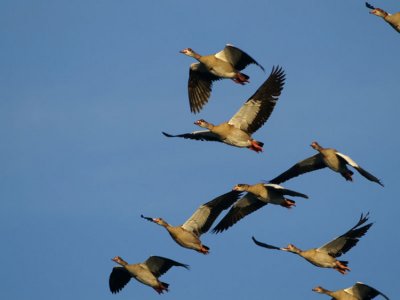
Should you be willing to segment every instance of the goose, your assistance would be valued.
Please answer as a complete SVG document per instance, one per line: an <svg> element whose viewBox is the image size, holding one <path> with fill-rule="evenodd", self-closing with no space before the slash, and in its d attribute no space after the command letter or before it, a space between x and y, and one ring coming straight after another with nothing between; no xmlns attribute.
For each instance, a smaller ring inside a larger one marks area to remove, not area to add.
<svg viewBox="0 0 400 300"><path fill-rule="evenodd" d="M398 12L394 14L390 14L382 9L378 8L376 8L367 2L366 3L366 7L370 9L371 9L370 14L373 14L384 19L386 22L398 32L400 32L400 12Z"/></svg>
<svg viewBox="0 0 400 300"><path fill-rule="evenodd" d="M383 187L384 186L379 179L374 176L362 168L353 160L348 156L343 154L332 148L324 148L315 141L311 145L312 148L318 151L318 153L297 163L286 171L270 181L270 183L280 184L281 183L307 172L313 171L327 167L334 171L339 173L348 181L352 181L353 172L347 168L347 164L351 166L367 179L377 183Z"/></svg>
<svg viewBox="0 0 400 300"><path fill-rule="evenodd" d="M162 132L166 137L177 137L205 141L215 141L224 143L233 146L241 148L245 147L256 152L262 152L263 143L252 138L251 135L255 132L267 121L273 110L284 85L285 77L284 70L280 67L274 67L269 77L235 114L229 121L218 125L211 124L203 119L198 120L194 124L207 129L190 133L174 135Z"/></svg>
<svg viewBox="0 0 400 300"><path fill-rule="evenodd" d="M168 232L174 241L184 248L192 249L200 253L205 254L209 254L209 247L204 246L200 240L201 235L209 230L215 220L222 211L230 207L239 197L241 193L237 191L230 191L200 206L186 222L179 226L172 226L161 218L152 218L141 216L143 218L164 227Z"/></svg>
<svg viewBox="0 0 400 300"><path fill-rule="evenodd" d="M254 64L258 66L264 71L264 68L250 56L246 53L233 45L227 44L223 50L215 54L202 56L190 48L183 49L179 52L200 61L196 63L191 64L189 72L188 90L190 109L192 113L198 113L207 102L210 96L213 82L225 78L230 78L235 82L242 85L248 82L249 76L240 72L243 69L250 64Z"/></svg>
<svg viewBox="0 0 400 300"><path fill-rule="evenodd" d="M167 258L159 256L150 256L144 263L129 264L118 255L111 260L120 265L113 268L109 278L109 286L110 290L113 294L121 291L131 278L134 278L138 281L153 288L157 293L162 294L165 290L167 293L169 284L158 280L159 277L168 271L171 267L176 266L183 267L189 270L189 266Z"/></svg>
<svg viewBox="0 0 400 300"><path fill-rule="evenodd" d="M282 248L266 244L259 241L252 237L253 240L256 245L269 249L280 250L290 252L298 255L302 257L312 264L322 268L332 268L343 274L344 274L351 269L347 267L348 261L338 261L336 258L344 254L357 244L359 240L369 229L373 223L370 223L360 227L363 224L368 220L368 212L365 216L361 215L360 219L355 226L345 233L324 245L318 248L313 248L306 250L301 250L292 244L289 244L286 248Z"/></svg>
<svg viewBox="0 0 400 300"><path fill-rule="evenodd" d="M323 294L325 294L332 297L332 300L370 300L374 298L379 295L388 300L390 299L379 291L372 287L360 282L358 282L351 287L344 289L335 291L331 291L324 288L320 286L313 288L312 291Z"/></svg>
<svg viewBox="0 0 400 300"><path fill-rule="evenodd" d="M295 201L285 198L285 195L296 196L306 198L309 196L285 188L275 184L258 183L254 185L244 184L237 184L232 190L242 192L247 192L242 198L235 203L229 211L213 230L213 233L218 233L228 229L241 219L269 203L282 206L288 208L295 206Z"/></svg>

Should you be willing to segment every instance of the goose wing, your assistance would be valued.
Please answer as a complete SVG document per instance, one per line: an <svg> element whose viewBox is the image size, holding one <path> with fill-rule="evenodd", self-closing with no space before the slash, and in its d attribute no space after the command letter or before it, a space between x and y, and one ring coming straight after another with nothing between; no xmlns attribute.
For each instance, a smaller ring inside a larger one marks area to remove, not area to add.
<svg viewBox="0 0 400 300"><path fill-rule="evenodd" d="M261 247L263 247L269 249L277 250L281 250L281 248L261 242L255 239L253 235L252 239L255 244Z"/></svg>
<svg viewBox="0 0 400 300"><path fill-rule="evenodd" d="M285 80L285 74L283 68L279 67L273 67L270 75L264 83L259 88L246 102L232 118L230 119L229 124L234 125L234 126L251 134L258 130L269 118L277 102L283 88Z"/></svg>
<svg viewBox="0 0 400 300"><path fill-rule="evenodd" d="M250 64L254 64L258 66L264 71L264 68L255 60L252 57L242 50L232 45L228 44L227 44L223 50L215 54L215 57L230 63L234 66L235 69L240 71Z"/></svg>
<svg viewBox="0 0 400 300"><path fill-rule="evenodd" d="M224 217L212 230L213 233L218 233L228 229L230 227L246 216L257 210L267 204L267 203L260 200L251 193L246 193L245 196L236 202Z"/></svg>
<svg viewBox="0 0 400 300"><path fill-rule="evenodd" d="M215 220L223 210L227 209L238 199L242 192L234 191L230 191L200 206L186 222L181 226L185 229L192 232L198 236L208 231L212 225Z"/></svg>
<svg viewBox="0 0 400 300"><path fill-rule="evenodd" d="M345 253L357 244L359 240L369 229L373 223L370 223L361 227L358 227L368 221L369 212L365 216L362 214L357 224L345 233L319 248L318 249L328 253L334 257L338 257Z"/></svg>
<svg viewBox="0 0 400 300"><path fill-rule="evenodd" d="M348 164L358 171L361 175L369 180L377 183L383 187L384 186L379 179L359 166L357 163L348 156L336 151L336 155L337 155L341 158Z"/></svg>
<svg viewBox="0 0 400 300"><path fill-rule="evenodd" d="M204 141L214 141L221 142L221 140L218 135L217 135L213 133L208 130L203 130L201 131L195 131L191 133L187 133L175 135L172 135L165 132L162 132L163 135L167 137L178 137L186 139L190 139Z"/></svg>
<svg viewBox="0 0 400 300"><path fill-rule="evenodd" d="M188 93L190 109L192 113L199 113L204 105L207 103L211 93L213 81L220 80L221 78L210 73L206 67L201 63L195 63L190 66L189 74L188 87Z"/></svg>
<svg viewBox="0 0 400 300"><path fill-rule="evenodd" d="M183 268L189 269L189 266L185 264L180 263L171 259L159 256L151 256L144 262L149 269L152 274L157 278L167 272L171 267L176 266L185 267Z"/></svg>
<svg viewBox="0 0 400 300"><path fill-rule="evenodd" d="M345 291L359 298L360 299L372 299L377 296L380 295L386 299L389 300L387 296L383 294L379 291L372 287L367 285L360 282L357 282L356 284L351 287L347 289L345 289Z"/></svg>
<svg viewBox="0 0 400 300"><path fill-rule="evenodd" d="M268 184L264 184L264 185L267 189L270 188L277 190L279 190L283 195L287 195L301 197L309 199L307 198L310 198L306 195L289 189L284 188L284 187L277 184L266 183Z"/></svg>
<svg viewBox="0 0 400 300"><path fill-rule="evenodd" d="M309 172L324 168L326 166L323 161L321 156L318 152L317 154L299 162L294 165L286 171L281 174L268 182L278 184L300 175Z"/></svg>
<svg viewBox="0 0 400 300"><path fill-rule="evenodd" d="M126 269L122 267L118 266L114 267L109 277L109 287L111 292L113 293L117 293L121 291L124 287L130 280L131 278L131 274Z"/></svg>

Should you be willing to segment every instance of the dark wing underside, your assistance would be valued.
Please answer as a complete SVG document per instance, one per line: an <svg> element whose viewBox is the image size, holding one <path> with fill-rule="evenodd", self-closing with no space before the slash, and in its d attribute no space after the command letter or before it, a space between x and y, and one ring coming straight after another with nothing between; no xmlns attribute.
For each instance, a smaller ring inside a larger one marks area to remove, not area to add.
<svg viewBox="0 0 400 300"><path fill-rule="evenodd" d="M365 284L358 282L351 288L352 293L360 299L364 299L369 300L379 295L383 296L385 299L389 300L389 298L385 295L380 292L374 288Z"/></svg>
<svg viewBox="0 0 400 300"><path fill-rule="evenodd" d="M218 80L222 78L216 76L209 72L205 66L201 63L197 63L191 65L189 73L188 88L188 95L189 99L190 109L192 113L196 113L200 112L203 106L207 103L211 93L213 81Z"/></svg>
<svg viewBox="0 0 400 300"><path fill-rule="evenodd" d="M254 64L258 66L264 71L265 71L263 67L255 60L249 55L247 53L236 47L231 45L226 45L223 51L227 61L231 63L234 67L235 69L240 71L244 69L247 65Z"/></svg>
<svg viewBox="0 0 400 300"><path fill-rule="evenodd" d="M236 202L233 206L219 223L213 228L212 233L218 233L228 229L230 227L246 216L257 210L267 204L267 203L261 201L257 199L253 194L247 193L243 198Z"/></svg>
<svg viewBox="0 0 400 300"><path fill-rule="evenodd" d="M157 278L165 273L173 266L180 266L189 269L189 266L167 258L159 256L150 256L145 262L152 274Z"/></svg>
<svg viewBox="0 0 400 300"><path fill-rule="evenodd" d="M215 134L207 130L203 130L205 131L197 131L190 133L180 134L176 135L172 135L165 132L161 132L167 137L178 137L186 139L190 139L204 141L214 141L221 142L220 138Z"/></svg>
<svg viewBox="0 0 400 300"><path fill-rule="evenodd" d="M269 249L277 250L281 250L281 248L271 245L261 242L255 239L253 235L252 239L255 244L261 247L263 247Z"/></svg>
<svg viewBox="0 0 400 300"><path fill-rule="evenodd" d="M358 227L368 221L368 212L365 216L362 214L357 224L348 231L342 235L333 240L319 248L319 249L324 251L328 253L334 257L338 257L345 253L357 244L360 238L365 235L365 234L374 223L370 223L364 226Z"/></svg>
<svg viewBox="0 0 400 300"><path fill-rule="evenodd" d="M111 292L113 293L117 293L121 291L124 287L130 280L131 279L131 275L125 268L121 267L114 267L109 277L109 287Z"/></svg>
<svg viewBox="0 0 400 300"><path fill-rule="evenodd" d="M279 184L288 180L292 178L308 172L314 171L326 167L319 153L317 153L317 154L297 163L286 171L275 178L269 181L271 183Z"/></svg>

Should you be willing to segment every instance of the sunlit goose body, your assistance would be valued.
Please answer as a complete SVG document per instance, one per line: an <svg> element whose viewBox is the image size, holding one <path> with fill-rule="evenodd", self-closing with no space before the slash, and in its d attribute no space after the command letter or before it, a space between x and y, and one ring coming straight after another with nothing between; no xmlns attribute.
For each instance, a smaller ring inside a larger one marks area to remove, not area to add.
<svg viewBox="0 0 400 300"><path fill-rule="evenodd" d="M335 291L331 291L324 288L320 286L318 286L312 289L315 292L328 295L328 296L332 297L332 300L370 300L380 295L385 299L389 300L389 298L374 288L360 282L358 282L351 287L344 289Z"/></svg>
<svg viewBox="0 0 400 300"><path fill-rule="evenodd" d="M233 190L238 191L243 191L247 192L241 199L236 202L220 222L215 227L213 230L214 233L218 233L228 229L230 227L243 218L269 203L282 206L288 208L290 208L295 205L295 201L286 198L285 195L295 196L299 197L308 198L308 196L285 188L275 184L258 183L254 185L243 184L239 184L234 187Z"/></svg>
<svg viewBox="0 0 400 300"><path fill-rule="evenodd" d="M383 187L383 185L380 180L362 168L353 160L348 156L343 154L332 148L324 148L314 141L311 145L312 148L318 151L318 153L308 158L297 163L286 171L269 182L279 184L304 173L313 171L327 167L336 172L340 173L347 181L352 181L353 172L348 169L346 165L350 165L360 173L364 177L369 180L377 183Z"/></svg>
<svg viewBox="0 0 400 300"><path fill-rule="evenodd" d="M345 233L326 244L318 248L314 248L307 250L301 250L292 244L289 244L286 248L282 248L263 243L258 241L253 237L252 238L257 245L268 249L280 250L290 252L298 255L302 257L312 264L319 267L326 268L332 268L343 274L350 270L347 265L348 261L340 261L336 259L356 245L361 237L365 234L372 225L372 223L359 227L368 220L368 214L365 216L361 215L360 219L357 224Z"/></svg>
<svg viewBox="0 0 400 300"><path fill-rule="evenodd" d="M216 198L211 201L201 205L185 223L179 226L172 226L161 218L151 218L142 216L142 217L166 228L166 229L175 242L185 248L192 249L203 254L209 254L209 248L201 243L200 237L203 233L207 232L221 212L231 206L239 197L241 193L236 191L231 191Z"/></svg>
<svg viewBox="0 0 400 300"><path fill-rule="evenodd" d="M189 266L161 256L150 256L144 263L129 264L120 257L116 255L112 260L121 266L114 267L109 278L109 287L112 293L117 293L123 289L125 285L129 282L131 278L135 278L138 281L153 288L157 293L161 294L165 291L168 291L169 284L158 280L159 277L168 271L171 267L176 266L184 267L189 270Z"/></svg>
<svg viewBox="0 0 400 300"><path fill-rule="evenodd" d="M243 85L248 82L249 76L240 72L243 69L250 64L254 64L258 66L263 70L265 69L245 52L231 45L226 45L223 50L215 54L202 56L190 48L187 48L179 52L194 58L200 62L194 63L190 66L188 85L188 93L191 112L198 113L207 102L211 93L213 81L219 80L225 78L230 78L235 82Z"/></svg>
<svg viewBox="0 0 400 300"><path fill-rule="evenodd" d="M378 8L376 8L370 4L366 2L366 4L367 8L371 9L370 13L382 18L384 20L393 28L398 32L400 32L400 12L394 13L396 14L391 14L387 12L382 9Z"/></svg>
<svg viewBox="0 0 400 300"><path fill-rule="evenodd" d="M218 125L214 125L202 119L195 122L196 125L207 129L200 131L176 135L173 135L163 132L166 137L179 137L187 139L191 139L205 141L218 141L233 146L243 148L248 148L254 151L258 152L262 151L263 143L252 138L252 134L258 130L269 118L282 91L285 79L285 75L283 69L279 67L274 67L269 77L229 121Z"/></svg>

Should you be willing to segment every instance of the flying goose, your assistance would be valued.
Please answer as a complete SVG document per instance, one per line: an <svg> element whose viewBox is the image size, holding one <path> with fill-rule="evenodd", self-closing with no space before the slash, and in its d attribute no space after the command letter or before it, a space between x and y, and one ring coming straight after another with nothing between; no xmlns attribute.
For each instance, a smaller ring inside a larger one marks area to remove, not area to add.
<svg viewBox="0 0 400 300"><path fill-rule="evenodd" d="M215 220L222 211L230 207L240 196L241 192L235 191L230 191L200 206L186 222L179 226L171 226L161 218L152 218L141 216L143 218L149 221L153 222L166 228L166 229L175 242L185 248L192 249L203 254L209 254L209 248L201 243L200 238L201 235L209 230Z"/></svg>
<svg viewBox="0 0 400 300"><path fill-rule="evenodd" d="M353 172L347 168L347 164L354 168L363 176L369 180L377 183L383 187L384 186L379 179L374 176L365 170L349 157L332 148L324 148L314 141L311 145L312 148L318 151L318 153L297 163L286 171L270 181L270 183L280 184L281 183L307 172L313 171L327 167L336 172L340 173L347 181L352 181Z"/></svg>
<svg viewBox="0 0 400 300"><path fill-rule="evenodd" d="M183 49L179 52L194 58L200 62L191 64L189 74L188 87L188 91L190 107L191 112L198 113L207 102L211 93L213 81L219 80L225 78L230 78L235 82L242 85L248 82L249 76L240 72L243 69L250 64L254 64L258 66L264 71L264 68L245 52L233 46L228 44L223 50L215 54L202 56L190 48Z"/></svg>
<svg viewBox="0 0 400 300"><path fill-rule="evenodd" d="M332 300L370 300L374 298L379 295L388 300L389 298L374 288L360 282L358 282L351 287L344 289L335 291L331 291L324 288L320 286L313 288L312 291L323 294L325 294L332 297Z"/></svg>
<svg viewBox="0 0 400 300"><path fill-rule="evenodd" d="M398 12L394 14L390 14L382 9L378 8L376 8L367 2L366 3L366 7L370 9L371 9L370 14L373 14L384 19L386 22L398 32L400 32L400 12Z"/></svg>
<svg viewBox="0 0 400 300"><path fill-rule="evenodd" d="M161 294L165 291L168 291L169 284L158 280L159 277L168 271L171 267L176 266L184 267L189 270L189 266L161 256L150 256L144 263L129 264L120 257L116 255L112 260L121 266L114 267L109 278L109 288L112 293L117 293L121 291L131 278L134 278L138 281L153 288L157 293Z"/></svg>
<svg viewBox="0 0 400 300"><path fill-rule="evenodd" d="M214 233L218 233L228 229L241 219L269 203L282 206L288 208L290 208L295 205L295 201L285 198L285 195L296 196L306 198L308 198L308 196L285 188L275 184L258 183L254 185L242 184L237 184L232 190L241 192L244 191L248 192L243 197L235 203L229 211L213 230Z"/></svg>
<svg viewBox="0 0 400 300"><path fill-rule="evenodd" d="M200 131L176 135L173 135L163 132L166 137L179 137L187 139L191 139L205 141L218 141L233 146L243 148L245 147L257 152L262 151L263 143L252 138L251 135L255 132L267 121L273 110L284 85L285 77L284 70L280 67L274 67L269 77L259 88L246 102L230 120L219 125L214 125L201 119L193 123L207 129Z"/></svg>
<svg viewBox="0 0 400 300"><path fill-rule="evenodd" d="M346 271L350 271L347 265L349 261L338 261L336 258L344 254L357 244L360 238L366 233L373 223L370 223L361 227L360 226L368 220L368 212L365 216L361 215L360 219L357 224L345 233L324 245L318 248L313 248L306 250L301 250L292 244L289 244L286 248L282 248L266 244L258 241L253 236L252 239L256 245L269 249L280 250L290 252L298 255L302 257L312 264L319 267L326 268L332 268L338 271L342 274L346 274Z"/></svg>

